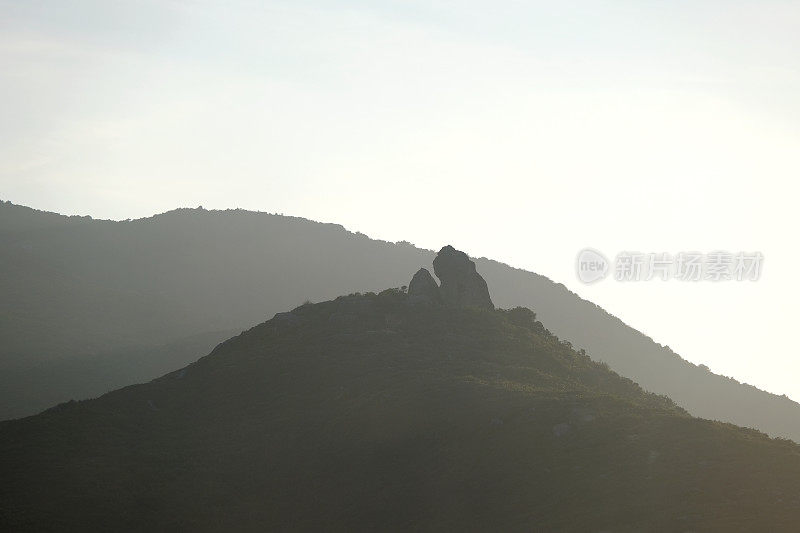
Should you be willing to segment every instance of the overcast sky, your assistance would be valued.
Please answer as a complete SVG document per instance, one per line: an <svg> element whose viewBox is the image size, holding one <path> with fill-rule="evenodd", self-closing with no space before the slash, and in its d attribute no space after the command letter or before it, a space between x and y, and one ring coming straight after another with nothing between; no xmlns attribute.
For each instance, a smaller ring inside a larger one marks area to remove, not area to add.
<svg viewBox="0 0 800 533"><path fill-rule="evenodd" d="M180 206L239 207L335 222L377 238L408 241L433 250L449 242L475 256L485 256L544 274L595 302L688 359L745 382L800 400L800 362L796 331L800 305L797 206L800 156L800 1L627 1L605 2L442 1L270 2L244 1L0 1L0 198L42 209L116 219L147 216ZM766 259L758 282L601 282L587 287L575 278L574 256L587 245L605 252L761 251Z"/></svg>

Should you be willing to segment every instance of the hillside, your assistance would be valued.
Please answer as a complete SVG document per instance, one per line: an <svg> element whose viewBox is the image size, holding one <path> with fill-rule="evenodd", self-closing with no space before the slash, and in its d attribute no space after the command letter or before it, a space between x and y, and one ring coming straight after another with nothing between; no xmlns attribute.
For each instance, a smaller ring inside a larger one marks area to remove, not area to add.
<svg viewBox="0 0 800 533"><path fill-rule="evenodd" d="M149 383L127 387L94 400L67 403L30 418L0 424L0 528L10 530L270 530L419 529L607 531L688 530L793 531L800 522L800 446L735 426L692 418L668 399L645 392L550 334L528 309L501 310L445 307L418 301L396 289L300 306L222 343L209 356Z"/></svg>
<svg viewBox="0 0 800 533"><path fill-rule="evenodd" d="M116 222L58 215L0 202L0 318L0 419L31 414L60 401L92 397L120 386L160 375L213 348L219 332L245 329L306 300L319 301L360 290L378 290L407 283L408 273L432 260L434 253L408 245L376 241L347 231L340 226L263 213L183 209L140 220ZM525 306L535 308L542 322L553 332L651 391L669 396L694 415L727 421L800 441L800 404L714 374L692 364L550 279L486 259L477 259L478 267L491 287L495 303L502 307ZM135 372L123 361L151 361ZM53 368L59 368L60 387L52 387Z"/></svg>

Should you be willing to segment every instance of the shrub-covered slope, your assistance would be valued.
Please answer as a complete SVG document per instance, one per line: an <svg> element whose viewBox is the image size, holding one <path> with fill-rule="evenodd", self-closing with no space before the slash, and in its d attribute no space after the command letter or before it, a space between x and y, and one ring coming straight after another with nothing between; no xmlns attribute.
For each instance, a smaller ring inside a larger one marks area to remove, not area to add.
<svg viewBox="0 0 800 533"><path fill-rule="evenodd" d="M552 336L527 309L498 311L413 304L403 292L392 290L300 306L225 342L199 361L148 383L127 387L97 399L64 404L33 417L0 423L0 530L324 530L425 529L581 531L796 530L800 525L800 447L728 424L692 418L666 398L650 394Z"/></svg>

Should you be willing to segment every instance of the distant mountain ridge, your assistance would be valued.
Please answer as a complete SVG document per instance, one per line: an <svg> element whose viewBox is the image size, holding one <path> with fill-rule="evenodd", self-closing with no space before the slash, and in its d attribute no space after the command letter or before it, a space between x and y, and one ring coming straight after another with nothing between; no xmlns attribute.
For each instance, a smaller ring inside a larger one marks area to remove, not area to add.
<svg viewBox="0 0 800 533"><path fill-rule="evenodd" d="M3 383L5 369L14 368L17 375L57 360L66 365L71 359L104 358L125 351L129 357L200 334L246 328L305 300L318 301L353 292L407 284L409 273L431 263L434 253L408 244L377 241L334 224L324 224L297 218L238 210L220 211L181 209L143 219L116 222L58 215L2 202L0 212L0 292L5 296L0 302L0 419L31 414L58 401L93 396L124 384L119 377L103 389L93 377L89 385L78 380L57 399L32 385L23 398L17 392L24 384ZM800 404L711 373L684 360L596 306L545 277L483 258L474 260L489 285L495 305L503 308L532 307L549 330L650 391L668 395L695 416L722 420L800 441ZM154 365L151 378L174 367ZM215 342L209 337L206 352ZM176 348L176 353L197 353Z"/></svg>

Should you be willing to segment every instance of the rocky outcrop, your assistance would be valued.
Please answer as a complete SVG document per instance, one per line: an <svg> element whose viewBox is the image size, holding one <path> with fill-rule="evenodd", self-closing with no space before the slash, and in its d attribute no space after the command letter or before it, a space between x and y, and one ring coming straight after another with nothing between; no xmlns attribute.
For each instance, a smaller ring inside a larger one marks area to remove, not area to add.
<svg viewBox="0 0 800 533"><path fill-rule="evenodd" d="M462 307L467 306L494 309L487 285L482 276L477 273L475 263L463 252L459 251L448 245L442 248L433 262L434 272L441 282L439 292L445 305Z"/></svg>
<svg viewBox="0 0 800 533"><path fill-rule="evenodd" d="M428 270L424 268L420 268L414 275L408 287L408 294L413 302L437 303L441 303L441 297L438 285Z"/></svg>
<svg viewBox="0 0 800 533"><path fill-rule="evenodd" d="M426 268L421 268L415 273L408 287L409 302L414 303L435 303L458 307L474 307L494 309L485 279L477 273L475 263L463 252L459 251L448 245L440 250L433 262L434 272L441 282L441 287Z"/></svg>

